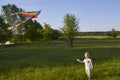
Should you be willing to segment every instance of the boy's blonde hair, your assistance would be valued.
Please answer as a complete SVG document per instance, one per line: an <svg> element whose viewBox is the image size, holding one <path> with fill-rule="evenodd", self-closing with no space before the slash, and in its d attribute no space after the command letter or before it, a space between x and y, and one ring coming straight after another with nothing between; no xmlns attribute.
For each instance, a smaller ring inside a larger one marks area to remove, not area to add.
<svg viewBox="0 0 120 80"><path fill-rule="evenodd" d="M89 57L89 52L85 52L85 56Z"/></svg>

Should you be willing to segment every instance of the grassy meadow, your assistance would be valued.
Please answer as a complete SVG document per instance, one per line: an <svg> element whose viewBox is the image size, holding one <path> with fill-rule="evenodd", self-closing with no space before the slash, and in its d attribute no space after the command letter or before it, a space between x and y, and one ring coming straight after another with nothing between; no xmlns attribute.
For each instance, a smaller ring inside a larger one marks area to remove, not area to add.
<svg viewBox="0 0 120 80"><path fill-rule="evenodd" d="M84 66L84 64L79 64L81 63L76 62L77 57L78 58L82 60L84 59L84 52L88 51L90 53L90 57L92 58L94 66L94 68L92 72L92 79L90 80L119 80L120 78L120 41L119 37L118 39L105 38L103 39L93 38L83 38L81 39L76 39L75 42L74 47L71 47L73 48L67 46L67 41L54 41L50 42L50 46L49 44L48 46L46 42L39 42L35 43L23 44L8 46L0 46L0 80L87 80L85 73Z"/></svg>

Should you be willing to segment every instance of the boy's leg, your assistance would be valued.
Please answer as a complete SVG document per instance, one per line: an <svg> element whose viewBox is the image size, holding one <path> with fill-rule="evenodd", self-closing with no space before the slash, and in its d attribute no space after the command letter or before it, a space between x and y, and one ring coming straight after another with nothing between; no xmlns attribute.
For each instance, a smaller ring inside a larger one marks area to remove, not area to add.
<svg viewBox="0 0 120 80"><path fill-rule="evenodd" d="M88 80L90 80L90 75L87 74Z"/></svg>
<svg viewBox="0 0 120 80"><path fill-rule="evenodd" d="M86 70L86 74L88 78L88 80L90 80L91 76L90 75L90 70Z"/></svg>

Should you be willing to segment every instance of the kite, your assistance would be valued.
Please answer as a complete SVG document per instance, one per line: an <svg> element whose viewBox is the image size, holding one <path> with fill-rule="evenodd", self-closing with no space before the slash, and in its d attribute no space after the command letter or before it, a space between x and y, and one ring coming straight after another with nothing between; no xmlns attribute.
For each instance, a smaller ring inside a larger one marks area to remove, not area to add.
<svg viewBox="0 0 120 80"><path fill-rule="evenodd" d="M12 15L19 14L20 14L26 18L23 22L22 20L19 24L16 24L12 26L7 28L7 30L14 30L15 29L22 24L23 24L30 19L37 18L41 11L40 9L40 11L36 11L28 12L20 12L12 14Z"/></svg>
<svg viewBox="0 0 120 80"><path fill-rule="evenodd" d="M22 12L18 13L20 14L27 18L37 18L37 17L40 13L42 11L37 11L35 12Z"/></svg>

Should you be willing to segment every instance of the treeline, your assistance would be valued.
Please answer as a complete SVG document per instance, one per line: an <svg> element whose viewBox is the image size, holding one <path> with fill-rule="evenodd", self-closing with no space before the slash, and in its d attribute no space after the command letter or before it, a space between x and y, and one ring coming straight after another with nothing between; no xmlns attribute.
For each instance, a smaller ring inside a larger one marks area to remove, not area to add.
<svg viewBox="0 0 120 80"><path fill-rule="evenodd" d="M99 32L80 32L79 35L82 36L110 36L111 31L101 32L103 31ZM120 31L116 31L117 35L120 36Z"/></svg>
<svg viewBox="0 0 120 80"><path fill-rule="evenodd" d="M41 41L45 41L49 44L50 41L53 40L64 39L68 40L70 47L71 46L73 46L73 41L75 36L78 34L79 30L79 22L76 16L72 14L67 14L64 16L64 20L63 27L62 27L58 30L52 28L50 24L44 23L44 25L42 25L36 20L29 19L29 20L24 23L21 22L27 19L23 16L19 14L15 14L18 12L22 12L23 11L24 13L24 10L20 8L19 9L16 5L12 4L9 4L7 5L2 6L2 15L0 15L0 42L5 42L9 40L10 41L16 43L26 42ZM16 25L17 24L19 23L21 23L23 24L19 26L14 29L10 30L7 30L7 27Z"/></svg>

